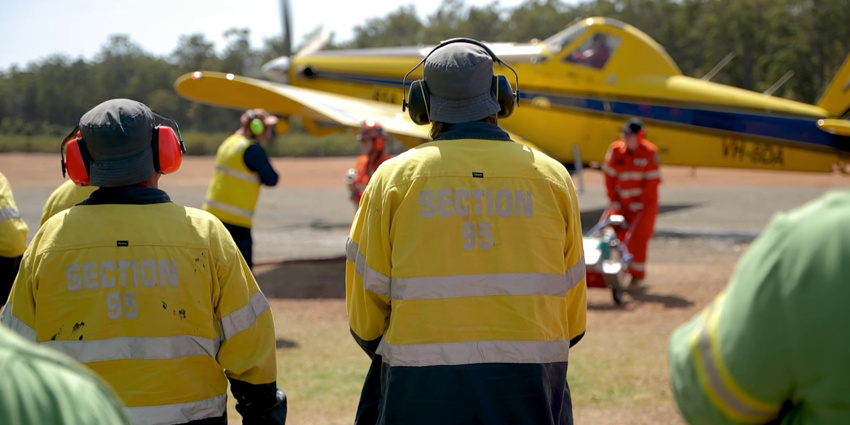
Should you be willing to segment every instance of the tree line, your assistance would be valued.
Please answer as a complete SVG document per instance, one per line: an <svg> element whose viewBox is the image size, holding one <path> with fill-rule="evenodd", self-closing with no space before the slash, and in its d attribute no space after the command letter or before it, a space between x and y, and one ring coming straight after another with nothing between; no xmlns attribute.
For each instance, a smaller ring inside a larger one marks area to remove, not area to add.
<svg viewBox="0 0 850 425"><path fill-rule="evenodd" d="M326 49L342 49L437 43L451 37L469 37L490 42L509 41L523 42L550 37L578 18L593 16L612 17L636 26L663 45L685 74L700 78L731 52L737 55L712 81L763 92L790 70L795 75L774 95L812 103L816 101L850 50L850 11L845 0L596 0L567 4L560 0L529 0L513 8L501 7L497 1L484 6L466 6L462 0L443 0L437 11L421 20L412 5L405 5L355 26L353 39L341 42L332 39ZM184 129L205 132L233 132L240 112L197 104L178 97L172 86L178 75L200 69L258 76L261 64L283 54L282 37L266 39L260 47L250 45L250 28L232 28L224 32L226 44L221 51L201 34L182 35L171 54L160 56L147 52L125 34L111 35L95 58L88 60L56 54L21 67L13 66L0 72L0 134L65 135L87 109L109 98L122 97L138 99L160 113L175 118ZM293 131L304 131L294 126Z"/></svg>

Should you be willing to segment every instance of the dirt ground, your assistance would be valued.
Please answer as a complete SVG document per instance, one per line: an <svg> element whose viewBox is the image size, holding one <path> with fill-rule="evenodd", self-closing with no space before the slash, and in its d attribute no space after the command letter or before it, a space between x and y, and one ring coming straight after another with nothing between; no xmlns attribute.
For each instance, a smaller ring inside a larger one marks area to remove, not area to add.
<svg viewBox="0 0 850 425"><path fill-rule="evenodd" d="M646 288L629 296L624 307L614 306L609 290L589 289L587 334L571 354L569 375L577 424L681 424L670 390L666 366L666 350L670 332L704 307L726 283L745 245L722 240L655 238L650 245ZM314 262L293 262L256 267L255 273L263 291L271 299L279 338L280 382L290 394L290 424L344 424L352 421L365 360L348 333L344 297L345 260L340 257ZM798 173L783 173L662 167L665 186L797 185L819 187L846 187L850 181L845 176ZM62 182L58 155L1 154L0 171L11 181L15 194L30 189L47 193ZM302 188L308 193L314 189L339 188L342 174L355 162L352 158L294 159L278 158L273 161L287 185ZM163 186L204 193L212 173L212 157L187 157L177 175L163 177ZM596 170L583 175L585 185L602 185L602 175ZM231 410L231 423L239 423L238 416Z"/></svg>

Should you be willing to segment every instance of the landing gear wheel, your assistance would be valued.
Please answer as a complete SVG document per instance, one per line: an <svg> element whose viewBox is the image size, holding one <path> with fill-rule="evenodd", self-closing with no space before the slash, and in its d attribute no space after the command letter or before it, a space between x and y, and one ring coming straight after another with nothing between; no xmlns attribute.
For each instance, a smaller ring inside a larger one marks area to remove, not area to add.
<svg viewBox="0 0 850 425"><path fill-rule="evenodd" d="M624 304L623 297L624 292L623 289L619 288L612 288L612 294L614 302L618 305L622 305Z"/></svg>
<svg viewBox="0 0 850 425"><path fill-rule="evenodd" d="M617 274L612 274L603 276L608 287L611 288L613 300L618 305L624 305L623 295L625 291L623 283L622 272Z"/></svg>

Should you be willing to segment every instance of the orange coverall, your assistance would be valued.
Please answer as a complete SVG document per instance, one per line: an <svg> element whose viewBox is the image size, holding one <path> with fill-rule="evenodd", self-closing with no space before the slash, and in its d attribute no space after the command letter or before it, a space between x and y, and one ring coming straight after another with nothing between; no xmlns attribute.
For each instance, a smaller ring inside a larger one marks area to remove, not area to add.
<svg viewBox="0 0 850 425"><path fill-rule="evenodd" d="M605 175L607 193L613 212L623 215L629 226L628 230L619 229L616 236L622 240L628 231L633 231L626 247L634 257L628 272L635 278L642 280L645 276L645 266L648 242L653 233L655 220L659 208L658 187L661 182L658 151L655 145L642 138L634 151L629 151L624 140L618 140L610 145L602 169Z"/></svg>
<svg viewBox="0 0 850 425"><path fill-rule="evenodd" d="M358 171L356 179L352 185L352 194L351 199L355 204L359 205L360 199L372 175L378 167L378 166L391 157L382 150L372 161L374 154L366 153L359 155L354 168Z"/></svg>

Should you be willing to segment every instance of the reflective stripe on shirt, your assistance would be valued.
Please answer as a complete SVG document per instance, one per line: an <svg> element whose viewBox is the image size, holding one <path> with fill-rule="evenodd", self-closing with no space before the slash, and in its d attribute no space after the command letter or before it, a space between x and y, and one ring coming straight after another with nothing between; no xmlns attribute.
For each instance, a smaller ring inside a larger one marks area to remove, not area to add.
<svg viewBox="0 0 850 425"><path fill-rule="evenodd" d="M12 303L7 304L3 310L2 316L0 316L0 322L13 330L24 338L32 342L36 342L36 331L18 318L12 314L13 307Z"/></svg>
<svg viewBox="0 0 850 425"><path fill-rule="evenodd" d="M632 189L618 190L619 195L623 198L629 198L638 196L642 194L642 188L636 188Z"/></svg>
<svg viewBox="0 0 850 425"><path fill-rule="evenodd" d="M194 402L166 405L162 405L130 407L125 407L125 411L130 417L134 424L169 424L186 423L201 419L217 417L224 415L226 411L227 403L227 393L214 397Z"/></svg>
<svg viewBox="0 0 850 425"><path fill-rule="evenodd" d="M259 176L252 174L247 173L230 168L223 165L216 165L216 170L232 177L247 181L253 183L261 183Z"/></svg>
<svg viewBox="0 0 850 425"><path fill-rule="evenodd" d="M606 164L603 164L601 167L602 171L606 174L612 177L617 177L618 175L617 171L613 168Z"/></svg>
<svg viewBox="0 0 850 425"><path fill-rule="evenodd" d="M252 218L254 211L241 208L219 201L210 199L206 199L204 204L221 210L235 215L247 218Z"/></svg>
<svg viewBox="0 0 850 425"><path fill-rule="evenodd" d="M660 170L655 169L657 170L649 171L648 171L644 173L644 179L650 180L655 179L659 179L660 177Z"/></svg>
<svg viewBox="0 0 850 425"><path fill-rule="evenodd" d="M346 242L346 258L355 264L355 272L363 278L363 283L364 289L368 290L382 296L390 298L390 278L373 269L367 265L365 256L359 252L359 245L349 237Z"/></svg>
<svg viewBox="0 0 850 425"><path fill-rule="evenodd" d="M448 343L394 345L387 343L386 339L382 339L376 353L383 357L383 361L391 366L436 366L493 363L520 363L536 364L568 361L570 341L479 341Z"/></svg>
<svg viewBox="0 0 850 425"><path fill-rule="evenodd" d="M248 304L226 316L221 319L221 327L224 340L231 338L243 330L247 329L255 323L259 315L270 308L267 300L261 291L258 291L251 296Z"/></svg>
<svg viewBox="0 0 850 425"><path fill-rule="evenodd" d="M207 355L215 359L220 345L220 340L191 335L180 335L168 337L123 337L95 340L64 340L44 341L43 344L62 352L83 363L113 360L136 359L169 359L197 355Z"/></svg>
<svg viewBox="0 0 850 425"><path fill-rule="evenodd" d="M579 284L585 278L586 268L584 253L575 265L566 270L565 274L531 273L505 273L399 278L391 279L376 271L366 264L365 257L360 253L358 244L349 238L346 243L346 259L355 263L355 272L363 277L364 288L383 296L394 299L434 299L476 296L503 295L542 295L565 296L568 291Z"/></svg>
<svg viewBox="0 0 850 425"><path fill-rule="evenodd" d="M723 301L723 295L710 305L702 325L696 331L693 342L697 373L704 387L711 396L708 398L720 403L717 407L729 416L740 421L759 423L765 423L774 417L779 410L779 405L771 405L756 399L746 393L737 384L723 363L722 355L717 338L717 328L720 316L720 311Z"/></svg>
<svg viewBox="0 0 850 425"><path fill-rule="evenodd" d="M13 207L9 206L0 208L0 222L16 218L21 218L19 213L17 209Z"/></svg>

